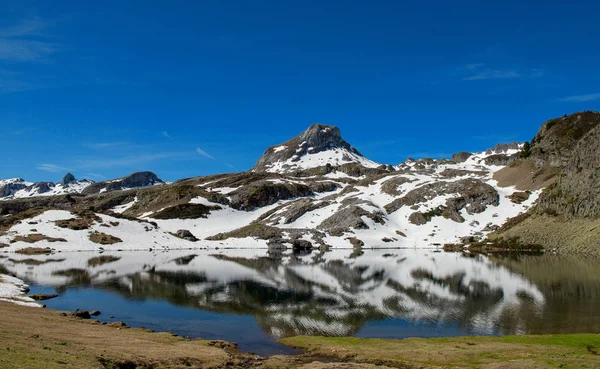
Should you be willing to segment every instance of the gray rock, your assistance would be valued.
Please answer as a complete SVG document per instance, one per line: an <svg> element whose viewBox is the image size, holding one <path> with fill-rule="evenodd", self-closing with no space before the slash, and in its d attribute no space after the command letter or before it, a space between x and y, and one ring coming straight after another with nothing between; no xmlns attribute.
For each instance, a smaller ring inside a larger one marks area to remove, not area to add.
<svg viewBox="0 0 600 369"><path fill-rule="evenodd" d="M140 188L149 187L158 184L164 184L165 182L158 178L154 173L146 171L147 172L136 172L122 178L114 180L94 183L85 188L82 194L95 194L100 193L103 189L106 192L116 191L131 188Z"/></svg>
<svg viewBox="0 0 600 369"><path fill-rule="evenodd" d="M59 183L63 186L68 186L68 185L73 183L76 182L76 179L74 175L70 173L67 173L61 180Z"/></svg>
<svg viewBox="0 0 600 369"><path fill-rule="evenodd" d="M178 230L175 234L175 236L180 238L183 239L194 242L198 241L199 239L194 236L190 231L185 229L180 229L182 230Z"/></svg>
<svg viewBox="0 0 600 369"><path fill-rule="evenodd" d="M368 211L359 206L362 203L372 203L362 200L358 200L354 198L344 200L342 207L335 213L321 222L317 227L317 229L329 232L332 236L341 236L345 232L350 232L354 229L369 229L368 225L363 221L362 217L365 216L371 219L375 222L383 224L385 215L381 212L377 211Z"/></svg>
<svg viewBox="0 0 600 369"><path fill-rule="evenodd" d="M297 161L302 157L310 153L313 154L328 150L339 149L345 149L356 155L363 156L357 150L344 140L342 138L338 127L319 124L314 124L301 134L282 144L269 147L259 159L253 168L254 171L265 171L270 166L279 162L284 162L288 160ZM352 161L348 156L347 161Z"/></svg>
<svg viewBox="0 0 600 369"><path fill-rule="evenodd" d="M456 163L461 163L465 162L468 158L472 156L474 154L467 152L459 152L452 155L452 161Z"/></svg>
<svg viewBox="0 0 600 369"><path fill-rule="evenodd" d="M416 212L412 214L412 222L420 222L415 224L423 223L423 218L427 221L433 216L440 216L459 222L464 222L464 218L460 214L460 210L465 209L469 214L482 213L489 205L498 206L499 202L499 195L493 187L477 179L469 178L451 182L439 182L429 183L408 192L405 196L395 200L385 206L387 212L392 213L404 206L412 206L420 203L424 203L432 198L443 195L450 195L459 194L454 197L447 200L445 206L433 210L427 213L423 213L422 219Z"/></svg>
<svg viewBox="0 0 600 369"><path fill-rule="evenodd" d="M22 183L7 183L3 185L0 185L0 197L8 197L14 195L14 193L20 190L27 188L28 186ZM20 181L25 181L22 179L17 179Z"/></svg>

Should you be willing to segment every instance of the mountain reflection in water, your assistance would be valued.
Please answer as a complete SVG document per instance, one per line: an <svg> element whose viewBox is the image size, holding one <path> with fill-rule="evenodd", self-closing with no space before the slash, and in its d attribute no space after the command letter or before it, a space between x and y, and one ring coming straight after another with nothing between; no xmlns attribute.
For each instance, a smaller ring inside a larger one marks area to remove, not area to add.
<svg viewBox="0 0 600 369"><path fill-rule="evenodd" d="M360 330L371 322L384 320L412 325L424 323L460 328L461 333L484 335L497 334L580 332L598 331L600 327L600 279L597 261L548 255L531 255L491 256L435 252L431 250L367 250L361 255L352 254L352 250L338 250L297 255L291 253L271 254L266 250L192 250L188 251L152 252L61 253L47 256L32 256L12 255L0 260L6 269L31 283L54 287L59 293L71 288L94 287L134 300L164 300L171 304L220 313L252 316L264 332L272 336L311 335L339 336L360 335Z"/></svg>

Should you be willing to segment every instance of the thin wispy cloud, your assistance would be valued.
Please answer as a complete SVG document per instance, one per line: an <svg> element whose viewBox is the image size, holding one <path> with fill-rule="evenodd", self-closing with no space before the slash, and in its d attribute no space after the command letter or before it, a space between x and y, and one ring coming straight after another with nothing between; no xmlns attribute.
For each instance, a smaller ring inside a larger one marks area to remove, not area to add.
<svg viewBox="0 0 600 369"><path fill-rule="evenodd" d="M93 149L106 149L126 146L129 144L126 142L99 142L95 143L82 143L83 146Z"/></svg>
<svg viewBox="0 0 600 369"><path fill-rule="evenodd" d="M0 29L0 60L15 62L26 62L41 61L58 51L58 45L45 39L42 31L46 25L39 18L33 18L24 20L17 24Z"/></svg>
<svg viewBox="0 0 600 369"><path fill-rule="evenodd" d="M210 159L215 160L215 158L200 148L198 147L196 147L196 152L201 155L205 157Z"/></svg>
<svg viewBox="0 0 600 369"><path fill-rule="evenodd" d="M558 99L558 101L565 102L587 102L591 101L600 100L600 93L590 93L592 94L574 95L565 97Z"/></svg>
<svg viewBox="0 0 600 369"><path fill-rule="evenodd" d="M45 163L46 164L41 164L36 167L36 168L40 170L49 172L54 173L66 172L70 170L71 169L61 166L55 164Z"/></svg>
<svg viewBox="0 0 600 369"><path fill-rule="evenodd" d="M491 80L498 79L508 79L531 78L536 78L544 76L544 70L537 68L530 69L520 68L504 68L488 67L483 63L471 63L462 67L459 74L463 76L462 80L465 81Z"/></svg>
<svg viewBox="0 0 600 369"><path fill-rule="evenodd" d="M83 175L87 178L94 178L102 180L106 178L104 175L97 173L87 173Z"/></svg>
<svg viewBox="0 0 600 369"><path fill-rule="evenodd" d="M172 137L168 134L168 132L166 131L164 131L161 133L163 137L168 138Z"/></svg>
<svg viewBox="0 0 600 369"><path fill-rule="evenodd" d="M164 152L162 153L146 154L120 157L114 158L98 158L78 160L76 163L76 168L90 169L120 167L135 166L145 164L159 160L188 156L189 152Z"/></svg>
<svg viewBox="0 0 600 369"><path fill-rule="evenodd" d="M237 170L234 166L230 164L225 162L224 164L228 167L234 170Z"/></svg>

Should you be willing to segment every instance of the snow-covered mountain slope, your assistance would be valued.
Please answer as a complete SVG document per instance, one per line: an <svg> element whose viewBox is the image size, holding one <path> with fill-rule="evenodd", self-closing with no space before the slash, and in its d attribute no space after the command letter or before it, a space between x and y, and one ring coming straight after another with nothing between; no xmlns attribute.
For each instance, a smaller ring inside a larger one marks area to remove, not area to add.
<svg viewBox="0 0 600 369"><path fill-rule="evenodd" d="M47 182L28 182L21 178L16 178L5 180L0 180L0 200L5 200L43 196L52 196L68 194L83 194L87 195L115 191L143 188L151 186L169 183L158 178L153 172L136 172L127 176L111 180L100 182L96 182L86 179L77 180L71 173L67 173L59 183Z"/></svg>
<svg viewBox="0 0 600 369"><path fill-rule="evenodd" d="M37 183L28 182L20 178L18 178L7 180L0 180L0 200L4 200L16 198L26 198L38 196L51 196L72 193L81 193L83 190L94 182L86 179L80 180L76 180L74 176L69 172L59 183L47 182L35 182Z"/></svg>
<svg viewBox="0 0 600 369"><path fill-rule="evenodd" d="M29 222L7 224L0 239L11 250L30 246L27 234L42 234L36 245L55 249L90 248L98 247L89 238L94 231L114 236L124 241L102 246L107 249L135 249L147 247L168 248L206 247L267 248L273 249L325 247L344 248L438 247L448 243L457 243L464 237L481 238L502 225L506 220L527 210L536 200L540 191L518 191L514 186L500 187L492 175L518 156L521 147L518 143L478 153L461 153L452 160L409 160L394 167L366 167L357 163L313 167L302 171L279 173L254 171L188 179L171 184L126 191L104 191L111 182L105 182L89 196L40 202L39 198L33 204L40 209L50 207L71 211L60 216L75 218L75 223L84 222L87 227L60 227L47 212ZM139 226L129 226L122 221L105 217L120 217L154 224L150 233ZM0 205L0 213L10 214L23 208L21 203L16 210L8 201ZM98 216L91 222L88 215L80 215L91 208ZM48 239L63 238L67 242L55 242ZM123 189L124 180L120 180L118 188ZM111 222L120 224L110 227Z"/></svg>
<svg viewBox="0 0 600 369"><path fill-rule="evenodd" d="M21 178L11 178L13 179L0 180L0 199L7 198L12 198L15 193L28 187L34 183L28 182Z"/></svg>
<svg viewBox="0 0 600 369"><path fill-rule="evenodd" d="M314 124L298 136L291 139L280 145L269 147L253 167L253 171L261 172L261 171L281 173L291 172L329 165L336 166L344 164L357 163L368 168L375 168L381 165L366 158L351 145L342 139L339 128L320 124Z"/></svg>
<svg viewBox="0 0 600 369"><path fill-rule="evenodd" d="M162 185L167 183L159 178L152 172L147 171L143 172L136 172L121 178L95 183L82 191L83 194L94 194L115 191L149 187L156 185Z"/></svg>

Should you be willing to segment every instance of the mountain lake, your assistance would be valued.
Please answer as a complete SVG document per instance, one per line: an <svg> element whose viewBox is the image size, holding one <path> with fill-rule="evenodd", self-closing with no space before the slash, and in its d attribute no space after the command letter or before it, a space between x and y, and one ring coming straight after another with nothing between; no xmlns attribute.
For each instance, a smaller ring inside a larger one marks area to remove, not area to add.
<svg viewBox="0 0 600 369"><path fill-rule="evenodd" d="M300 335L346 336L392 338L449 336L600 332L600 261L583 257L546 254L477 254L441 252L433 249L393 249L312 251L300 254L262 249L207 249L158 252L62 252L46 255L1 254L0 263L6 270L29 283L32 293L55 293L60 296L43 302L50 308L68 311L80 309L101 311L100 321L122 321L129 325L206 339L220 339L238 343L240 350L265 355L294 352L277 342L277 338Z"/></svg>

